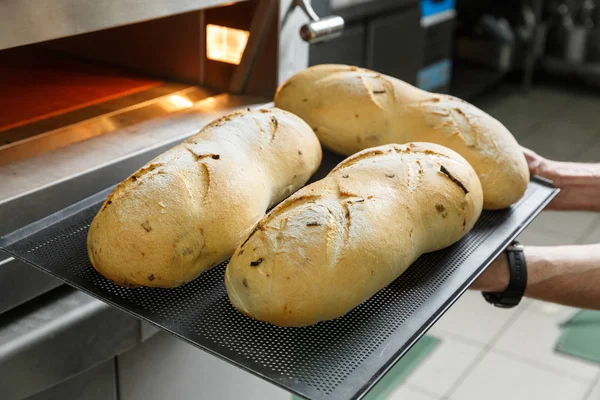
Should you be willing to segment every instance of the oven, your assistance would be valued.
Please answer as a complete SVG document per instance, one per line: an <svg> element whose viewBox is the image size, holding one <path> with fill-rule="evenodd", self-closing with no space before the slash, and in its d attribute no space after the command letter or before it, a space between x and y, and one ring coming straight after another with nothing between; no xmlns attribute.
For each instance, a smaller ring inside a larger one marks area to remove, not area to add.
<svg viewBox="0 0 600 400"><path fill-rule="evenodd" d="M309 42L322 42L341 34L345 21L335 16L319 19L306 2L295 0L156 0L151 2L136 0L81 1L71 0L7 1L0 3L0 237L123 180L132 171L194 133L216 117L240 108L268 104L280 82L308 66ZM156 331L120 311L64 285L56 279L0 252L0 396L4 399L94 399L139 398L127 389L132 374L142 374L135 366L140 357L175 357L182 344L163 339L162 349L148 355L144 344ZM214 360L196 358L188 362L214 365L207 370L220 371ZM131 366L119 368L119 359Z"/></svg>

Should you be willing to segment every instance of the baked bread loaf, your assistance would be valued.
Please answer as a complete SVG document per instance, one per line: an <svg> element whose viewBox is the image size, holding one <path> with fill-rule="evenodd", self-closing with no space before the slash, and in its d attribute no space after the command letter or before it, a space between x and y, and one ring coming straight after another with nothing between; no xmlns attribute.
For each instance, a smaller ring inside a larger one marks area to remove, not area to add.
<svg viewBox="0 0 600 400"><path fill-rule="evenodd" d="M91 223L87 240L89 258L95 269L104 276L119 285L128 286L175 287L195 279L201 273L227 259L268 209L304 185L319 166L322 156L320 144L310 127L296 115L277 109L236 112L212 122L195 135L154 159L117 186L108 197Z"/></svg>
<svg viewBox="0 0 600 400"><path fill-rule="evenodd" d="M307 121L319 138L324 148L348 156L366 148L392 143L404 143L416 141L441 144L461 154L473 167L477 173L483 188L485 209L501 209L509 206L521 198L528 186L529 172L525 157L515 138L499 121L472 105L454 97L427 92L395 78L364 69L341 65L316 65L293 76L279 87L274 100L276 106L292 112Z"/></svg>
<svg viewBox="0 0 600 400"><path fill-rule="evenodd" d="M342 316L396 279L422 254L444 248L456 242L472 229L482 210L483 194L476 173L466 160L450 149L430 143L411 143L406 145L386 145L362 151L343 161L325 178L301 189L276 207L258 223L251 234L236 251L226 268L225 281L229 299L240 312L255 319L282 326L305 326Z"/></svg>

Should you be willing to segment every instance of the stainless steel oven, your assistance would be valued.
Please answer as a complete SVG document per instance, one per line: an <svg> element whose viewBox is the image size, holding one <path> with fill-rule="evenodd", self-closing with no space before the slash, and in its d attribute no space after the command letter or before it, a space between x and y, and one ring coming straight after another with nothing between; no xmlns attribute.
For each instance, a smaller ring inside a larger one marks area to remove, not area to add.
<svg viewBox="0 0 600 400"><path fill-rule="evenodd" d="M269 103L277 86L290 75L308 66L308 46L299 33L311 14L306 2L294 0L172 0L112 0L90 1L65 0L9 1L0 2L0 236L12 231L116 183L149 160L194 133L211 120L234 109ZM0 253L0 396L4 399L111 399L120 397L118 361L121 354L134 352L154 332L125 314L66 286L50 276ZM317 34L336 36L342 27L338 19L332 26L317 26Z"/></svg>

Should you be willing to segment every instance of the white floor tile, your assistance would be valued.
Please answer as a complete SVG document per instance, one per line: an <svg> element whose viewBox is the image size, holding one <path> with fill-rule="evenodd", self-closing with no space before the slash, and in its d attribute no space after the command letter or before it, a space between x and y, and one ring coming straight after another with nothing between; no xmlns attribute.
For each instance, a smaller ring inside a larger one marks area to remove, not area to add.
<svg viewBox="0 0 600 400"><path fill-rule="evenodd" d="M600 400L600 376L598 376L596 384L593 387L593 388L587 397L584 399L582 400Z"/></svg>
<svg viewBox="0 0 600 400"><path fill-rule="evenodd" d="M409 385L402 385L388 396L387 395L386 400L436 400L437 398L418 389L414 388Z"/></svg>
<svg viewBox="0 0 600 400"><path fill-rule="evenodd" d="M544 233L531 230L527 227L519 236L517 239L519 241L524 245L537 246L547 246L566 245L574 243L576 238L571 237L553 232L544 232Z"/></svg>
<svg viewBox="0 0 600 400"><path fill-rule="evenodd" d="M587 234L584 237L583 236L579 242L581 244L595 244L600 243L600 224L598 224L591 232Z"/></svg>
<svg viewBox="0 0 600 400"><path fill-rule="evenodd" d="M428 392L441 396L448 392L454 383L466 370L483 350L483 345L476 345L470 344L450 338L443 338L436 348L427 358L407 379L407 383L426 388Z"/></svg>
<svg viewBox="0 0 600 400"><path fill-rule="evenodd" d="M552 234L559 238L573 239L570 241L573 243L584 235L589 229L600 221L600 213L592 212L566 211L554 211L550 210L541 212L525 230L545 234Z"/></svg>
<svg viewBox="0 0 600 400"><path fill-rule="evenodd" d="M588 384L592 382L600 369L596 364L584 361L555 352L555 347L562 332L559 326L561 322L560 313L554 316L531 310L531 306L518 316L510 327L495 344L493 350L546 369L552 370L562 375L571 377ZM540 309L543 303L536 303L536 308Z"/></svg>
<svg viewBox="0 0 600 400"><path fill-rule="evenodd" d="M467 291L448 311L435 325L430 333L434 335L442 335L446 332L464 340L470 341L474 344L488 345L500 330L518 311L527 306L528 299L524 299L522 306L517 307L510 309L501 309L493 306L485 301L480 292L474 291Z"/></svg>
<svg viewBox="0 0 600 400"><path fill-rule="evenodd" d="M557 323L561 323L565 321L574 315L579 310L578 308L552 303L539 300L532 300L530 305L527 311L536 312L545 315L554 319Z"/></svg>
<svg viewBox="0 0 600 400"><path fill-rule="evenodd" d="M449 397L453 400L531 400L535 399L552 400L573 400L582 399L590 386L561 374L547 371L513 359L494 353L488 353L474 369L471 373Z"/></svg>

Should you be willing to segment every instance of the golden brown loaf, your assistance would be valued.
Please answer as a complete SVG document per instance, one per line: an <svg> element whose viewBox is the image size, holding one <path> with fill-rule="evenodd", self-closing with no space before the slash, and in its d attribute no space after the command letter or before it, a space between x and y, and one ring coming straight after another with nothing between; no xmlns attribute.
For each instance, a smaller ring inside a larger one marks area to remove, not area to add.
<svg viewBox="0 0 600 400"><path fill-rule="evenodd" d="M197 134L154 159L117 186L104 203L91 224L88 235L88 252L92 264L98 272L119 285L130 286L175 287L195 279L202 272L227 259L271 206L279 202L306 183L319 166L322 154L318 140L308 125L295 115L278 109L236 112L206 126Z"/></svg>
<svg viewBox="0 0 600 400"><path fill-rule="evenodd" d="M447 95L429 93L397 79L364 69L341 65L318 65L307 69L293 76L279 88L275 98L275 106L294 113L304 119L314 130L324 147L344 155L350 155L367 148L390 143L405 143L415 141L438 143L452 149L468 160L478 174L484 193L484 209L498 209L507 207L522 197L529 183L529 172L523 153L514 137L500 122L469 103Z"/></svg>
<svg viewBox="0 0 600 400"><path fill-rule="evenodd" d="M466 160L452 150L430 143L413 143L406 145L387 145L362 151L343 161L325 178L301 189L276 207L258 223L253 232L236 251L226 269L225 279L228 295L233 305L241 312L255 319L283 326L303 326L340 317L393 281L422 254L440 249L455 243L471 230L482 210L483 194L476 173Z"/></svg>

